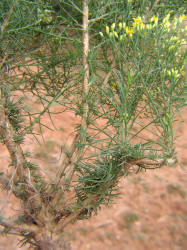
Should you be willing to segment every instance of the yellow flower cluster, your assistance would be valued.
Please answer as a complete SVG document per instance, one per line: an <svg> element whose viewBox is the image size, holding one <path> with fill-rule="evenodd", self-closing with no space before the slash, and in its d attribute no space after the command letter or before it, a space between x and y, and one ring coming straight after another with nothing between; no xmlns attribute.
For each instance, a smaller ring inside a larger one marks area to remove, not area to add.
<svg viewBox="0 0 187 250"><path fill-rule="evenodd" d="M131 26L127 26L125 22L121 23L121 22L117 25L118 24L114 23L109 27L110 26L105 26L105 30L107 35L111 38L119 39L121 41L125 39L125 37L130 37L131 39L134 33L140 32L146 34L147 32L148 31L153 29L159 26L163 29L168 32L172 29L175 29L177 25L187 18L185 15L182 15L177 18L178 17L175 17L173 22L170 22L170 14L167 14L164 19L159 23L159 19L158 16L153 16L150 20L145 23L143 20L143 18L139 16L133 19ZM101 32L99 32L100 36L104 38L104 34Z"/></svg>
<svg viewBox="0 0 187 250"><path fill-rule="evenodd" d="M173 69L173 68L169 70L164 70L167 75L167 76L172 77L175 79L178 79L180 76L179 71L177 69Z"/></svg>
<svg viewBox="0 0 187 250"><path fill-rule="evenodd" d="M132 35L138 31L141 31L145 29L149 29L158 24L158 17L153 17L151 20L152 23L153 21L153 25L147 24L149 25L143 23L142 17L138 16L139 17L133 18L133 22L131 26L127 26L125 22L121 23L121 22L117 25L118 24L114 23L109 27L110 26L105 26L105 30L107 35L112 38L112 37L116 37L114 38L118 39L118 37L121 42L126 36L130 37L134 36ZM104 34L101 32L99 32L100 36L104 38Z"/></svg>
<svg viewBox="0 0 187 250"><path fill-rule="evenodd" d="M187 19L187 16L183 15L185 14L178 16L180 17L174 17L173 21L170 22L170 14L168 14L163 20L161 24L162 27L167 31L168 31L168 32L176 29L177 25L180 25L183 21ZM185 31L185 29L181 29L181 31Z"/></svg>
<svg viewBox="0 0 187 250"><path fill-rule="evenodd" d="M131 38L133 33L134 33L134 29L133 28L125 27L125 30L126 34L130 36Z"/></svg>
<svg viewBox="0 0 187 250"><path fill-rule="evenodd" d="M165 29L169 31L170 29L171 24L170 23L169 18L170 20L170 14L166 15L166 16L163 20L161 24L161 26L165 28Z"/></svg>
<svg viewBox="0 0 187 250"><path fill-rule="evenodd" d="M143 22L141 17L139 15L137 18L133 18L134 22L133 21L132 26L133 30L137 29L135 30L141 30L145 29L145 25L144 22Z"/></svg>

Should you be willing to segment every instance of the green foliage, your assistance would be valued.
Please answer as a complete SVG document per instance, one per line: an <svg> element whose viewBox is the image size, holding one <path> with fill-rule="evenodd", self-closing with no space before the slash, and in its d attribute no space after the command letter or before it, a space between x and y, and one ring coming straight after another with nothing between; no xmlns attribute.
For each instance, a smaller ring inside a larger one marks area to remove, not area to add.
<svg viewBox="0 0 187 250"><path fill-rule="evenodd" d="M134 18L134 21L129 28L126 23L114 23L109 27L105 27L105 33L100 33L105 42L113 52L116 69L111 78L110 85L103 90L102 110L99 116L105 117L107 124L115 128L115 137L122 138L124 132L125 141L137 140L137 142L141 139L145 141L142 146L150 147L150 150L159 150L166 157L171 157L173 153L173 143L174 139L173 130L173 122L178 111L181 107L185 105L185 77L184 68L186 55L186 51L181 51L181 46L185 44L185 40L180 38L181 31L180 30L180 18L170 23L168 14L160 23L158 17L153 17L148 24L142 21L141 17ZM145 129L154 135L154 140L141 137ZM139 125L139 131L134 133L131 131ZM147 118L147 125L142 122L142 117Z"/></svg>
<svg viewBox="0 0 187 250"><path fill-rule="evenodd" d="M121 176L127 176L129 172L128 167L126 170L124 165L131 160L143 157L144 155L140 145L129 145L127 144L120 147L118 146L114 147L110 150L109 148L101 151L99 157L91 164L83 162L83 163L77 166L77 171L80 173L78 181L78 185L75 189L77 193L78 203L85 200L85 196L90 197L93 195L97 195L97 204L98 206L103 203L108 203L111 197L115 195L116 189L115 189Z"/></svg>
<svg viewBox="0 0 187 250"><path fill-rule="evenodd" d="M157 4L158 7L157 8L160 15L162 15L166 14L171 13L172 16L173 14L173 16L179 13L184 13L185 15L187 14L186 5L186 1L184 0L164 0L166 1L159 0Z"/></svg>

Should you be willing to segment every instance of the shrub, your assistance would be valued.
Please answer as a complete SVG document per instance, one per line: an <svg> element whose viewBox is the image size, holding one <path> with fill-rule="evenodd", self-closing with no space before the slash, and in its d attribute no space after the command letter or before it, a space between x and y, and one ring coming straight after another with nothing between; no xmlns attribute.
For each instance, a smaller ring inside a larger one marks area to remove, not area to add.
<svg viewBox="0 0 187 250"><path fill-rule="evenodd" d="M27 244L39 249L64 249L68 248L62 237L61 233L69 223L81 219L87 218L97 211L101 204L108 204L117 194L117 186L120 178L132 172L137 173L143 169L152 169L161 167L172 158L176 159L174 125L177 121L177 116L182 107L186 104L185 95L185 59L186 53L182 46L186 43L183 37L185 30L182 26L182 22L186 18L183 0L178 7L176 4L162 7L161 1L99 1L69 1L58 0L54 1L42 0L28 1L2 0L0 4L1 39L0 48L1 61L0 65L1 77L0 93L1 97L0 106L0 139L10 153L12 172L11 176L7 176L1 172L0 180L3 185L22 201L22 213L18 219L14 221L4 218L1 213L0 223L3 233L11 233L15 232L23 238L22 245ZM39 167L32 163L22 148L25 138L32 134L36 139L36 124L41 130L48 125L42 123L43 114L47 113L53 123L53 114L50 107L55 104L62 107L62 111L71 110L81 120L74 132L74 140L69 150L64 149L64 157L60 167L55 167L56 177L49 181L44 178ZM28 107L24 101L26 96L30 96L41 103L42 109L39 113L32 113L32 106ZM103 126L98 122L101 118ZM71 194L72 200L67 199Z"/></svg>

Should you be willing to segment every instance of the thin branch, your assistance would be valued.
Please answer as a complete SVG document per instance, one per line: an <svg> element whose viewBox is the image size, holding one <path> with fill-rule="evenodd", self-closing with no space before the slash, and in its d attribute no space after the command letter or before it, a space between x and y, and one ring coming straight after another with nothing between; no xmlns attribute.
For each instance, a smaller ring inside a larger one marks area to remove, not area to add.
<svg viewBox="0 0 187 250"><path fill-rule="evenodd" d="M88 93L89 93L90 86L89 85L89 65L88 61L89 49L89 32L88 28L89 20L88 22L89 13L89 9L88 5L89 1L88 0L84 0L82 1L83 5L83 68L84 72L83 83L82 97L83 103L83 113L81 123L81 127L84 131L86 134L87 128L87 120L88 116L89 108L88 102L86 101ZM68 174L68 178L70 181L72 177L74 172L74 164L71 164L71 166L70 170ZM74 159L74 163L82 154L82 149L79 149L75 157L73 157ZM85 142L85 133L84 136L80 136L80 140L81 144L84 144Z"/></svg>
<svg viewBox="0 0 187 250"><path fill-rule="evenodd" d="M79 139L79 135L77 133L73 141L69 151L68 152L65 156L65 157L62 162L61 165L60 169L57 175L56 182L54 182L58 185L61 184L59 183L62 177L65 176L65 172L67 167L71 164L72 164L72 157L76 150L76 143Z"/></svg>
<svg viewBox="0 0 187 250"><path fill-rule="evenodd" d="M110 15L111 14L106 13L108 14L105 14L99 17L91 19L88 21L90 23L88 24L96 22L103 19L104 18Z"/></svg>
<svg viewBox="0 0 187 250"><path fill-rule="evenodd" d="M83 109L83 113L81 123L81 127L85 132L86 134L87 128L87 120L88 116L89 108L88 102L86 101L88 93L90 88L89 83L89 65L88 61L89 49L89 35L88 26L89 22L88 18L89 14L89 10L88 5L89 1L87 0L82 0L83 6L83 23L82 27L83 35L83 67L84 73L82 91ZM74 173L74 163L81 157L82 153L82 149L77 149L77 147L72 147L73 151L72 157L71 158L71 162L69 161L62 166L62 171L64 174L64 170L68 167L65 179L71 181L72 178ZM75 137L77 138L74 143L76 143L79 139L82 145L83 144L85 143L85 133L83 137L79 135Z"/></svg>
<svg viewBox="0 0 187 250"><path fill-rule="evenodd" d="M2 178L2 180L4 183L3 187L4 185L4 189L5 187L8 191L8 193L6 198L3 203L1 208L0 213L2 215L6 207L8 201L12 192L16 195L17 195L13 187L13 180L16 173L16 169L14 169L13 173L10 179L10 180L4 176L1 176L5 178ZM0 182L1 184L1 179Z"/></svg>
<svg viewBox="0 0 187 250"><path fill-rule="evenodd" d="M8 25L9 20L12 14L14 9L14 4L9 11L8 15L5 19L2 25L1 26L1 34L0 39L2 39L3 33L6 28ZM4 65L6 60L8 56L9 55L5 55L2 59L2 61L0 65L0 71Z"/></svg>
<svg viewBox="0 0 187 250"><path fill-rule="evenodd" d="M164 164L164 159L156 159L154 160L146 158L141 158L143 159L131 160L130 163L133 164L134 164L151 165L149 166L153 165L152 166L154 165L159 166L163 164Z"/></svg>
<svg viewBox="0 0 187 250"><path fill-rule="evenodd" d="M88 61L89 47L89 40L88 21L88 13L89 15L88 6L88 2L87 0L83 0L83 66L84 70L83 89L83 102L84 100L83 109L83 113L81 126L85 131L87 128L87 120L89 108L88 104L86 100L89 90L89 65Z"/></svg>
<svg viewBox="0 0 187 250"><path fill-rule="evenodd" d="M15 226L13 222L9 221L9 220L4 218L0 216L0 226L1 226L7 229L14 230L18 232L28 234L28 233L32 234L36 234L36 231L32 229L31 230L31 226L23 226L25 227L19 226Z"/></svg>
<svg viewBox="0 0 187 250"><path fill-rule="evenodd" d="M111 69L110 70L105 77L103 83L103 88L106 88L107 86L107 84L111 75L112 75L114 65L115 65L114 61L111 66Z"/></svg>

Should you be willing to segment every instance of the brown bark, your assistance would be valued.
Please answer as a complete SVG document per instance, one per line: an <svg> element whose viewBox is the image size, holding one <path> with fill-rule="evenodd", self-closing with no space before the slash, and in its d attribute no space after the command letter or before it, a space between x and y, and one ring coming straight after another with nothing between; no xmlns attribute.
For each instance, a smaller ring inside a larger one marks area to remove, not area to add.
<svg viewBox="0 0 187 250"><path fill-rule="evenodd" d="M0 133L3 138L3 141L7 148L9 152L17 173L15 174L20 178L24 176L26 177L25 169L24 168L25 160L22 149L21 148L19 144L14 141L15 132L14 131L5 113L5 110L3 104L0 104Z"/></svg>
<svg viewBox="0 0 187 250"><path fill-rule="evenodd" d="M45 233L44 233L39 236L39 241L38 239L37 243L39 247L38 250L71 250L71 245L70 247L69 243L65 242L63 238L61 237L58 238L54 240L48 235Z"/></svg>

